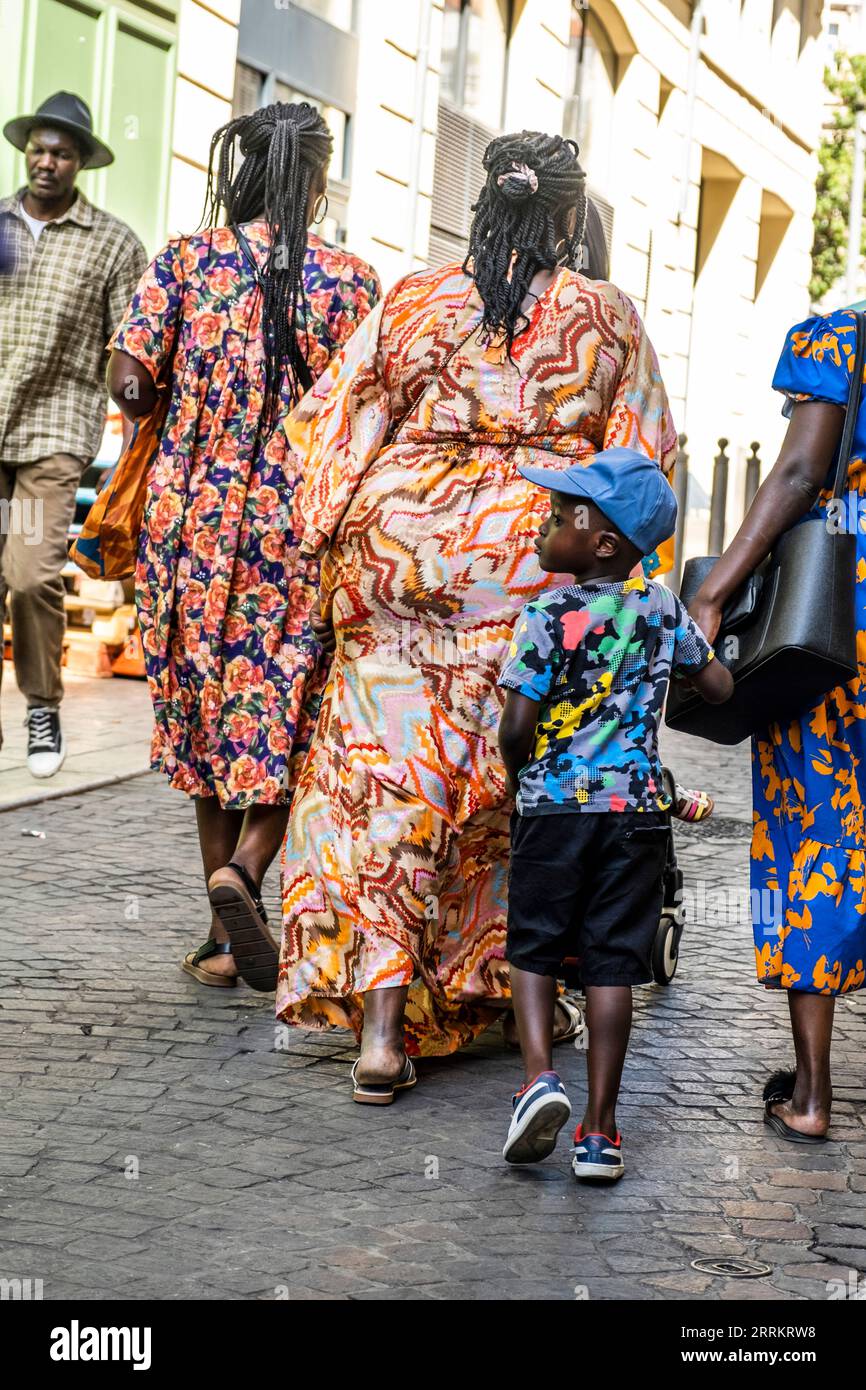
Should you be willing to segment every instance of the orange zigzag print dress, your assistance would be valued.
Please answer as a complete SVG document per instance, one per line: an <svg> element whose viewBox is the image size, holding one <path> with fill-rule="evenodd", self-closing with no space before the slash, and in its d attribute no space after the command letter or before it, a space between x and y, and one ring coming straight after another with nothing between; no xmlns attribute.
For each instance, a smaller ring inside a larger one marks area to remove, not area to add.
<svg viewBox="0 0 866 1390"><path fill-rule="evenodd" d="M548 496L519 477L517 464L564 466L614 444L640 448L671 472L677 442L655 356L634 307L615 287L562 268L534 306L509 362L500 348L479 342L482 304L472 281L456 266L406 277L367 319L288 420L289 443L305 461L305 548L322 555L322 608L332 615L338 646L313 742L296 790L283 860L283 938L277 999L278 1018L304 1027L348 1026L361 1033L363 993L376 987L409 985L405 1044L412 1055L449 1054L489 1025L509 998L505 942L510 800L496 743L502 696L495 683L521 605L561 578L539 571L532 541L549 509Z"/></svg>

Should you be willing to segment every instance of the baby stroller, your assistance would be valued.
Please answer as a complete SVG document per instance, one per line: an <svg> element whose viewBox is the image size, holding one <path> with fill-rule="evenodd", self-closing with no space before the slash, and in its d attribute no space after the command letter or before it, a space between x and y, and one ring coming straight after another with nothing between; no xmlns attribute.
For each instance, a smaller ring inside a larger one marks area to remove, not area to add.
<svg viewBox="0 0 866 1390"><path fill-rule="evenodd" d="M663 905L652 951L652 973L656 985L668 986L673 979L677 969L680 943L685 923L685 910L683 902L683 875L677 864L674 840L672 812L666 812L667 832L666 856L663 879ZM582 992L578 958L566 957L563 962L562 978L567 991ZM665 786L673 805L675 801L673 776L669 768L663 768Z"/></svg>

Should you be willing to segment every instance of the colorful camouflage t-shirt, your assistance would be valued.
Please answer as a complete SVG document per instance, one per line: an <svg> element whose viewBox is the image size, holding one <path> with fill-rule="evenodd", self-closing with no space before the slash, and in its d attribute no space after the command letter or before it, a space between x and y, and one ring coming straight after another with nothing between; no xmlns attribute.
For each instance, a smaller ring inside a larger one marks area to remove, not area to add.
<svg viewBox="0 0 866 1390"><path fill-rule="evenodd" d="M519 776L518 812L528 816L563 812L656 811L671 805L664 788L657 745L658 727L670 675L696 673L713 659L713 651L676 596L664 586L637 576L624 581L567 585L549 592L522 608L498 684L540 703L533 756Z"/></svg>

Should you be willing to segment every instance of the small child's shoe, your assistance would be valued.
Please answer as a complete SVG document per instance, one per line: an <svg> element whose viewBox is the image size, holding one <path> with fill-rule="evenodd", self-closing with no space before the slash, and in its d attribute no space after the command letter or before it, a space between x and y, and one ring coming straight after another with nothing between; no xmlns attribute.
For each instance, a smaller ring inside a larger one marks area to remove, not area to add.
<svg viewBox="0 0 866 1390"><path fill-rule="evenodd" d="M526 1164L540 1161L553 1152L559 1132L571 1115L571 1106L558 1074L552 1071L541 1073L518 1092L513 1098L513 1113L507 1140L503 1150L503 1158L511 1164Z"/></svg>
<svg viewBox="0 0 866 1390"><path fill-rule="evenodd" d="M712 815L715 803L712 797L705 791L698 789L688 789L675 782L673 814L678 819L685 822L697 823L706 820Z"/></svg>
<svg viewBox="0 0 866 1390"><path fill-rule="evenodd" d="M613 1140L602 1134L582 1134L582 1129L579 1125L575 1133L572 1163L573 1172L579 1180L614 1181L622 1177L624 1170L620 1133Z"/></svg>

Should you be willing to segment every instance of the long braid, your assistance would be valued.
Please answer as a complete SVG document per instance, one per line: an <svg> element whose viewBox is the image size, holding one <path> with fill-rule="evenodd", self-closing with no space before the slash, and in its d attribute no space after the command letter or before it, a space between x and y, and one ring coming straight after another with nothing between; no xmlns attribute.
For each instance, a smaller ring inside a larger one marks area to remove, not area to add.
<svg viewBox="0 0 866 1390"><path fill-rule="evenodd" d="M265 218L269 230L269 253L262 269L265 352L265 386L262 421L272 424L278 415L284 388L293 406L313 381L309 366L308 310L303 273L308 238L307 213L310 192L316 181L323 182L333 147L332 136L322 116L308 103L276 103L230 122L215 133L211 143L204 222L216 226L222 213L232 225ZM299 332L305 339L305 351L299 340Z"/></svg>
<svg viewBox="0 0 866 1390"><path fill-rule="evenodd" d="M484 305L482 327L488 341L503 335L510 358L514 337L529 323L521 307L535 273L542 269L552 269L561 264L575 268L586 221L585 175L579 164L577 144L560 136L526 131L493 139L482 158L488 177L476 202L464 270L473 276ZM574 229L568 230L569 213L576 212Z"/></svg>

